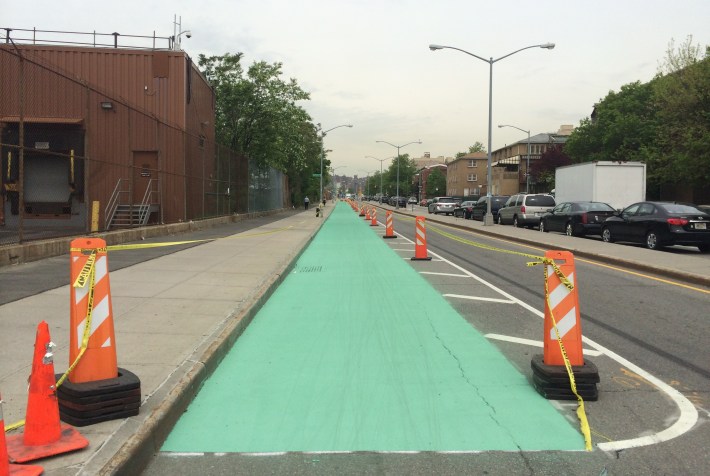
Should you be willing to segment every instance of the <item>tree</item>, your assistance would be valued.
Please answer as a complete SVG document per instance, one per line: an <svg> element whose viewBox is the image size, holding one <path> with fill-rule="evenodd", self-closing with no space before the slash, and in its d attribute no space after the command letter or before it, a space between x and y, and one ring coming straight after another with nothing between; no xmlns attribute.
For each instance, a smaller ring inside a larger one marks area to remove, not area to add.
<svg viewBox="0 0 710 476"><path fill-rule="evenodd" d="M618 93L612 91L599 103L595 106L593 119L587 118L581 121L580 126L573 131L566 143L565 150L574 163L600 160L613 161L644 161L648 156L648 148L656 138L656 109L653 99L653 90L648 83L635 82L622 86Z"/></svg>
<svg viewBox="0 0 710 476"><path fill-rule="evenodd" d="M705 48L705 56L701 59L701 47L692 45L692 35L678 49L674 49L674 41L670 42L665 61L652 84L658 119L657 137L656 146L647 161L649 180L656 185L665 182L681 183L691 187L706 187L710 180L710 48Z"/></svg>
<svg viewBox="0 0 710 476"><path fill-rule="evenodd" d="M485 147L480 141L476 141L473 145L468 147L468 152L459 152L456 154L456 158L460 158L460 157L469 153L483 152L487 152Z"/></svg>
<svg viewBox="0 0 710 476"><path fill-rule="evenodd" d="M572 164L572 161L560 145L555 145L543 153L539 160L531 161L531 170L530 168L531 180L536 184L538 189L542 189L546 191L552 190L555 186L555 168Z"/></svg>
<svg viewBox="0 0 710 476"><path fill-rule="evenodd" d="M416 173L416 165L414 161L409 158L409 154L402 154L391 162L386 172L383 173L384 177L384 191L389 190L392 195L396 195L397 185L397 169L399 163L399 196L409 196L411 193L411 186L412 178Z"/></svg>
<svg viewBox="0 0 710 476"><path fill-rule="evenodd" d="M437 194L442 195L446 195L446 177L439 168L434 168L429 174L427 179L426 188L426 195L431 198Z"/></svg>
<svg viewBox="0 0 710 476"><path fill-rule="evenodd" d="M254 62L245 73L241 63L242 53L232 54L228 53L222 56L199 56L199 66L215 91L216 109L216 136L219 143L252 160L258 170L273 167L286 173L289 177L291 199L298 202L304 193L313 193L312 174L320 171L320 161L322 150L322 141L318 136L309 115L296 102L309 99L309 94L302 90L295 79L283 80L282 75L282 63Z"/></svg>
<svg viewBox="0 0 710 476"><path fill-rule="evenodd" d="M652 81L643 84L636 82L622 86L619 92L611 92L595 106L593 117L583 119L567 141L564 149L575 163L599 160L646 162L649 189L659 190L663 184L678 184L676 199L691 199L694 190L707 191L707 185L710 181L710 85L710 48L706 47L701 58L702 47L692 44L692 35L679 47L671 40L664 61L660 64L658 73ZM702 200L702 192L697 197Z"/></svg>

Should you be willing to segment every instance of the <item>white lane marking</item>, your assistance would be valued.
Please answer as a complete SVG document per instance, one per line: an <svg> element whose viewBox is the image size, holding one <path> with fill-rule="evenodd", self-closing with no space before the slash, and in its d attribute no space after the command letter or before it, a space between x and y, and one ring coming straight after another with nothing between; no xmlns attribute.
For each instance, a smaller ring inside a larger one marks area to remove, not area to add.
<svg viewBox="0 0 710 476"><path fill-rule="evenodd" d="M544 343L540 341L522 338L490 333L492 334L485 334L485 338L496 340L514 343L531 346L535 347L544 348ZM583 349L583 354L590 356L599 356L604 354L600 351L589 349ZM576 403L574 405L576 408Z"/></svg>
<svg viewBox="0 0 710 476"><path fill-rule="evenodd" d="M667 395L678 407L680 414L675 422L669 427L657 433L640 437L596 444L602 451L614 451L650 445L670 440L679 436L691 430L698 420L698 412L694 405L681 393L674 388L607 348L583 336L582 341L650 382ZM431 255L439 257L441 261L445 262L483 284L503 295L544 320L544 313L511 295L460 266L442 257L436 253L429 251ZM407 237L401 236L407 241L412 242Z"/></svg>
<svg viewBox="0 0 710 476"><path fill-rule="evenodd" d="M474 296L467 295L449 294L445 294L442 296L447 297L456 298L460 299L475 300L491 302L504 303L515 304L515 302L511 300L507 300L494 298L490 298Z"/></svg>
<svg viewBox="0 0 710 476"><path fill-rule="evenodd" d="M445 273L433 272L421 271L419 272L420 274L433 275L443 276L458 277L466 278L470 277L468 275L451 273Z"/></svg>

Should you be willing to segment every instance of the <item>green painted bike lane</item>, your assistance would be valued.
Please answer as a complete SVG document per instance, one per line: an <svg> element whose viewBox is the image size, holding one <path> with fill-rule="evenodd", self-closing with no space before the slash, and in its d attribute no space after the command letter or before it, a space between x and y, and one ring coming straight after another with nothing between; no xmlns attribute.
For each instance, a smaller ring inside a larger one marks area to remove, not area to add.
<svg viewBox="0 0 710 476"><path fill-rule="evenodd" d="M389 247L381 237L382 227L372 228L345 203L339 203L279 288L265 304L184 413L161 449L168 452L406 451L584 450L584 441L577 428L535 391L530 383L506 358L447 303L406 261Z"/></svg>

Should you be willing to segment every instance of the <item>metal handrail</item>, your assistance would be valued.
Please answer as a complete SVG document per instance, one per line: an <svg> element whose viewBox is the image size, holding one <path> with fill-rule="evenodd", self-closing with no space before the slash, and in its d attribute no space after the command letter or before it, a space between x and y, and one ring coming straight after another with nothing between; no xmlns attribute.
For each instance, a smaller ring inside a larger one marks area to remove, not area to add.
<svg viewBox="0 0 710 476"><path fill-rule="evenodd" d="M119 178L116 185L106 206L105 210L106 224L106 228L108 229L113 220L115 214L118 208L121 203L121 195L130 192L130 188L131 184L128 179ZM122 182L128 183L129 190L122 190L121 187Z"/></svg>
<svg viewBox="0 0 710 476"><path fill-rule="evenodd" d="M141 225L145 225L145 222L149 214L150 208L151 203L152 205L152 198L154 193L158 192L158 190L154 191L153 188L153 184L154 182L159 185L159 181L156 179L149 179L144 196L140 205L139 214L139 222Z"/></svg>

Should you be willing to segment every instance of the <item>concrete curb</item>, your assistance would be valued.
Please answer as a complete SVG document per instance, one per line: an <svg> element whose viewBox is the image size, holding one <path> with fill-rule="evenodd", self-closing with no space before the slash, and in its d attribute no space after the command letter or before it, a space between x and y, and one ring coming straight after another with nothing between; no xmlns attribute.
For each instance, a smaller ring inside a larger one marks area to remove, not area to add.
<svg viewBox="0 0 710 476"><path fill-rule="evenodd" d="M710 287L710 278L704 276L672 269L660 267L616 257L583 251L564 246L554 245L554 249L571 252L576 256L627 269L642 272L648 272L672 279L676 279L685 283ZM519 237L513 237L485 229L483 230L475 229L454 223L447 222L428 217L426 221L492 237L506 239L528 245L533 246L544 246L545 244L539 241L535 241ZM409 213L405 213L395 210L389 210L395 213L406 216L414 216Z"/></svg>
<svg viewBox="0 0 710 476"><path fill-rule="evenodd" d="M105 240L108 246L155 237L179 234L208 228L228 223L233 223L262 216L267 216L285 211L287 209L277 209L261 212L256 212L238 215L223 216L196 221L192 221L161 225L157 225L97 233L93 234L89 233L78 235L27 242L27 243L0 246L0 267L34 261L50 257L58 256L68 253L71 241L79 237L88 236L94 236Z"/></svg>
<svg viewBox="0 0 710 476"><path fill-rule="evenodd" d="M313 239L330 215L331 206L327 214L300 249L294 250L292 254L284 260L275 273L253 292L249 301L233 315L229 317L227 324L219 331L219 335L196 360L192 360L193 364L163 399L140 424L138 429L96 474L105 475L138 475L148 464L153 456L160 448L175 424L199 391L204 382L213 372L262 307L294 267L297 260Z"/></svg>

